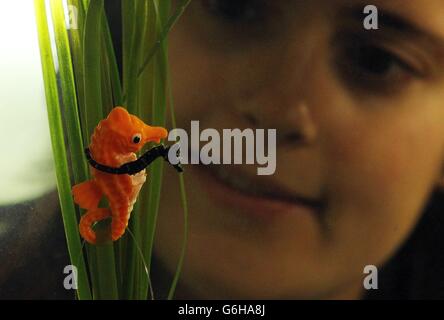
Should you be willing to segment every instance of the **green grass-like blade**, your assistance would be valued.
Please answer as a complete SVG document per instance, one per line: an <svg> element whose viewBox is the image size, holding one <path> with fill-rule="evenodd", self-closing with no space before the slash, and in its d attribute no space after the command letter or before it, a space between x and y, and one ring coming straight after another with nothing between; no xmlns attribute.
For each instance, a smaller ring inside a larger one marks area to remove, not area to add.
<svg viewBox="0 0 444 320"><path fill-rule="evenodd" d="M142 28L141 34L143 41L139 48L137 56L138 63L133 70L133 74L134 80L137 84L137 111L139 116L152 125L152 114L150 106L152 105L154 88L153 84L155 75L153 67L147 71L152 71L145 79L137 77L136 73L139 68L141 60L144 55L146 48L151 46L155 39L156 33L156 15L154 8L153 1L146 1L143 14L139 17L144 19L142 26L137 26ZM147 212L148 193L147 193L149 182L141 189L141 197L139 197L138 205L135 217L134 224L138 225L136 229L137 233L136 238L141 248L147 244L144 242L142 233L145 229ZM144 262L145 260L144 256L139 253L144 251L141 249L137 256L137 266L135 276L138 284L135 289L134 295L139 299L146 299L150 280L146 275L145 268L147 267ZM148 169L149 173L149 181L151 180L151 167Z"/></svg>
<svg viewBox="0 0 444 320"><path fill-rule="evenodd" d="M122 50L123 72L123 103L130 113L135 113L136 109L135 101L137 101L135 86L136 81L132 75L134 72L134 65L138 63L134 58L134 47L136 23L136 14L137 0L122 1ZM136 248L133 239L126 237L121 241L125 241L126 249L125 256L120 259L125 259L123 290L123 297L126 299L135 299L134 291L136 278L136 264L137 266ZM136 203L129 222L129 227L133 230L136 240L139 233L138 212L139 203Z"/></svg>
<svg viewBox="0 0 444 320"><path fill-rule="evenodd" d="M102 85L101 50L103 30L102 19L104 15L104 0L95 0L90 2L87 8L83 44L83 51L84 67L83 65L85 106L84 133L88 139L99 122L104 118L102 100ZM95 247L96 254L97 270L99 281L99 287L98 298L114 299L118 299L118 284L115 266L115 261L113 245L111 241L106 244Z"/></svg>
<svg viewBox="0 0 444 320"><path fill-rule="evenodd" d="M148 266L150 269L157 221L157 217L159 208L162 183L163 169L164 164L162 160L158 159L150 166L150 178L148 186L148 192L147 209L144 208L142 219L142 239L144 256ZM166 88L167 84L167 75L168 53L166 42L163 41L158 52L154 58L155 62L154 70L152 112L151 121L153 125L160 126L165 126L167 99L167 92ZM153 0L154 8L156 16L156 30L158 35L163 31L163 24L167 19L170 8L170 1L165 1ZM147 297L148 287L142 287L141 291L145 300Z"/></svg>
<svg viewBox="0 0 444 320"><path fill-rule="evenodd" d="M184 231L182 243L182 247L179 259L170 289L168 293L168 300L174 299L175 290L176 292L176 287L180 277L185 257L186 253L187 246L188 240L188 206L186 192L184 175L183 173L179 175L179 180L181 196L181 200L184 213Z"/></svg>
<svg viewBox="0 0 444 320"><path fill-rule="evenodd" d="M112 108L119 105L123 105L122 90L120 76L119 72L110 30L106 15L104 14L102 21L103 34L101 55L102 85L102 94L103 112L106 116L110 112ZM124 256L123 251L124 243L124 239L121 239L113 244L114 256L116 270L117 286L119 297L123 297L123 289L124 273L123 266Z"/></svg>
<svg viewBox="0 0 444 320"><path fill-rule="evenodd" d="M101 26L104 9L104 4L103 0L95 0L90 2L89 6L87 10L86 17L83 45L83 53L84 61L83 72L84 76L85 106L86 111L85 113L86 133L88 140L99 122L104 117L102 109L101 84L101 61L100 57L101 51Z"/></svg>
<svg viewBox="0 0 444 320"><path fill-rule="evenodd" d="M96 250L99 284L99 299L111 300L115 300L119 299L118 288L118 284L116 275L114 251L112 242L109 242L102 245L97 245Z"/></svg>
<svg viewBox="0 0 444 320"><path fill-rule="evenodd" d="M135 63L133 53L134 35L136 26L135 22L136 10L136 0L127 0L121 2L122 14L122 41L123 81L123 93L124 103L127 107L128 97L129 93L128 92L131 86L131 66Z"/></svg>
<svg viewBox="0 0 444 320"><path fill-rule="evenodd" d="M71 163L74 180L74 184L87 180L89 176L88 167L84 155L84 147L78 110L77 92L83 96L83 87L79 90L76 92L76 88L73 67L73 63L69 46L69 39L65 24L64 8L61 0L51 0L51 7L59 65L60 83L62 95L63 107L65 116L64 121L67 132L66 135L69 142L69 146ZM94 294L98 296L98 276L97 265L89 263L90 273ZM96 248L88 246L87 253L89 258L96 254ZM77 12L79 17L85 14L81 12ZM83 83L83 80L76 83ZM77 29L82 31L82 28Z"/></svg>
<svg viewBox="0 0 444 320"><path fill-rule="evenodd" d="M122 88L118 66L118 65L114 49L112 40L111 33L108 22L104 19L103 23L105 42L105 50L108 63L109 72L113 97L114 106L123 105L123 97Z"/></svg>
<svg viewBox="0 0 444 320"><path fill-rule="evenodd" d="M173 299L182 269L185 257L187 247L188 239L188 207L185 183L184 173L179 174L179 182L183 212L184 223L183 228L183 234L182 247L179 259L170 289L167 296L168 300ZM173 89L171 85L169 64L167 67L167 85L168 89L169 103L171 118L172 127L177 129L174 104Z"/></svg>
<svg viewBox="0 0 444 320"><path fill-rule="evenodd" d="M191 0L183 0L178 6L176 11L168 20L165 26L159 36L157 41L151 48L145 58L138 71L138 77L140 77L144 70L147 66L152 60L152 59L156 53L160 48L162 44L167 37L170 31L175 24L181 16L189 4L190 4Z"/></svg>
<svg viewBox="0 0 444 320"><path fill-rule="evenodd" d="M82 249L78 228L78 222L76 217L76 213L71 193L71 183L69 174L67 154L64 138L63 127L58 95L56 73L52 53L44 0L34 0L36 12L37 24L43 74L45 85L45 93L47 102L48 116L51 140L55 164L58 191L68 247L71 261L78 261L77 265L78 273L78 289L77 291L79 299L91 299L91 295L83 255L78 256Z"/></svg>
<svg viewBox="0 0 444 320"><path fill-rule="evenodd" d="M78 183L87 179L88 173L87 165L85 161L80 122L78 112L78 108L74 75L67 31L65 25L65 17L62 2L59 0L51 0L51 6L56 43L59 66L59 71L61 80L60 84L62 93L62 98L65 116L65 120L67 131L67 136L69 143L74 179L74 183Z"/></svg>
<svg viewBox="0 0 444 320"><path fill-rule="evenodd" d="M73 23L77 22L77 28L73 28L69 30L69 35L71 56L73 64L74 73L78 108L78 114L80 115L81 127L85 128L86 124L85 119L87 111L85 106L84 87L84 76L83 69L84 65L83 52L83 40L86 15L85 4L87 8L89 2L80 0L69 0L67 4L72 6L72 19L76 19L78 21L72 21ZM99 296L99 292L98 275L96 259L96 248L93 246L86 246L87 258L91 281L91 285L93 293L93 299ZM82 134L83 146L87 145L89 137L85 134Z"/></svg>
<svg viewBox="0 0 444 320"><path fill-rule="evenodd" d="M129 112L137 115L146 122L152 124L146 111L152 102L152 91L151 82L143 82L137 76L141 58L148 43L150 43L154 16L152 8L152 1L138 0L122 2L123 37L124 42L123 53L124 71L123 76L125 104ZM127 280L125 284L125 294L127 298L138 299L145 299L149 281L145 273L142 259L137 249L146 245L142 240L143 218L146 213L145 206L146 197L144 197L146 186L141 191L141 196L136 204L130 220L130 227L134 234L134 239L127 239L127 267L126 272ZM152 177L150 169L149 180Z"/></svg>
<svg viewBox="0 0 444 320"><path fill-rule="evenodd" d="M85 8L82 0L69 0L67 4L73 7L77 12L72 12L73 16L77 13L77 17L72 17L77 19L77 29L70 29L69 33L70 47L72 58L75 79L77 91L78 112L83 119L86 113L84 91L84 79L83 68L84 64L83 57L83 42L85 19ZM87 143L87 136L82 137L84 145Z"/></svg>

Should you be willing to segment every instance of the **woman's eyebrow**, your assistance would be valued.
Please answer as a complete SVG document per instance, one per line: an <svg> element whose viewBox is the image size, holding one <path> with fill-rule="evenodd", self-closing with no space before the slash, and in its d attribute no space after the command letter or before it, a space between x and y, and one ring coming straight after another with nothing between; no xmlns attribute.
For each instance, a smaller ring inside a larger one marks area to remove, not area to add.
<svg viewBox="0 0 444 320"><path fill-rule="evenodd" d="M444 57L444 38L430 31L426 30L414 21L402 15L390 10L384 9L378 7L378 20L379 30L370 30L367 32L390 32L396 34L402 35L403 38L411 38L422 43L436 54L439 54L440 57ZM347 6L342 12L347 17L352 18L355 22L359 21L364 31L366 31L362 24L366 16L363 12L363 6L355 7L351 7Z"/></svg>

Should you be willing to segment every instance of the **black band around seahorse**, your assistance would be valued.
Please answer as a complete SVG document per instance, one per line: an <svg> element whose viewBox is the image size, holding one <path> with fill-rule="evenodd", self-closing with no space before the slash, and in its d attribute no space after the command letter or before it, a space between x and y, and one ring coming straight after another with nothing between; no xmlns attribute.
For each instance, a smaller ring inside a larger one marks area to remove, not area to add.
<svg viewBox="0 0 444 320"><path fill-rule="evenodd" d="M85 148L85 154L88 161L91 166L97 170L111 174L126 174L133 175L143 170L147 167L155 160L160 157L163 157L165 161L169 163L168 157L168 153L171 146L166 147L166 149L164 145L159 145L147 151L136 160L126 163L119 167L111 167L101 164L97 162L93 159L89 148ZM183 172L183 169L180 164L172 165L178 172Z"/></svg>

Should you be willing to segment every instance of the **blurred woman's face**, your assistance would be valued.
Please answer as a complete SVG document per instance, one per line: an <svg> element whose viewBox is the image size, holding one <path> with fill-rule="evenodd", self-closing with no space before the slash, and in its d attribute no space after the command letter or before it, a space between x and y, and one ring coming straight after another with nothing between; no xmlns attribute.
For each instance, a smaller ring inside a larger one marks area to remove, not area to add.
<svg viewBox="0 0 444 320"><path fill-rule="evenodd" d="M316 1L258 1L194 0L172 34L170 40L170 54L178 127L189 129L191 120L200 120L200 128L277 128L277 167L274 176L257 176L255 165L186 166L185 174L190 216L188 251L182 276L182 287L191 292L191 296L207 298L299 298L358 297L362 288L363 269L367 265L380 265L390 257L412 229L442 172L444 154L444 2L440 0L411 0L373 1L379 10L379 30L365 30L363 26L365 1L354 0ZM183 216L176 173L166 168L155 251L170 272L174 271L180 251L183 231Z"/></svg>

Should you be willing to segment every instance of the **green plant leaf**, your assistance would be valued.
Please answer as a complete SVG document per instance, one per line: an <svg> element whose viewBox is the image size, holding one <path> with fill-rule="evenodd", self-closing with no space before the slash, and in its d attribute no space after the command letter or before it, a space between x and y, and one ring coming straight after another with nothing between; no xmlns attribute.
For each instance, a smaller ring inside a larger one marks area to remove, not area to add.
<svg viewBox="0 0 444 320"><path fill-rule="evenodd" d="M44 0L35 0L46 93L48 104L48 112L61 208L71 261L78 265L78 298L83 299L145 299L152 288L149 275L162 183L163 161L157 160L149 168L148 182L142 189L130 220L131 238L126 235L114 243L109 240L110 230L110 219L97 223L95 229L100 244L96 246L86 245L86 254L89 270L90 285L78 229L78 214L71 195L71 184L84 181L90 176L83 150L84 146L89 145L91 135L97 125L115 105L121 105L151 125L166 126L167 93L170 93L173 126L175 126L171 89L168 80L168 53L167 34L191 0L179 1L174 13L170 17L171 0L122 0L123 46L123 71L120 75L107 19L104 10L104 0L68 0L68 4L77 8L77 29L66 30L63 0L50 0L59 68L58 83L53 61ZM184 216L184 239L181 253L168 298L173 297L184 259L186 245L188 213L183 174L179 179ZM105 198L99 206L108 206ZM69 180L72 172L73 181Z"/></svg>
<svg viewBox="0 0 444 320"><path fill-rule="evenodd" d="M181 16L186 9L189 4L190 4L191 0L183 0L178 6L176 11L168 20L165 26L159 36L158 39L148 52L138 72L138 78L142 74L144 70L151 61L153 57L156 53L172 28Z"/></svg>
<svg viewBox="0 0 444 320"><path fill-rule="evenodd" d="M47 18L44 0L34 0L35 6L41 58L47 105L49 126L56 172L57 186L59 193L59 198L70 258L72 262L77 261L78 278L77 279L78 288L77 293L79 299L91 299L91 295L85 263L83 258L81 245L75 208L71 194L71 184L68 166L67 151L64 139L63 125L59 101L59 95L57 89L57 80L55 71Z"/></svg>
<svg viewBox="0 0 444 320"><path fill-rule="evenodd" d="M164 163L160 158L151 164L150 173L150 180L148 183L148 192L147 207L143 208L143 212L141 219L143 251L145 259L149 269L151 264L157 219L159 209L161 189L162 185L163 167ZM151 124L158 126L165 126L167 101L167 92L166 88L167 84L167 74L168 54L166 42L164 40L161 45L160 49L154 58L155 62L154 66L153 93L152 109ZM156 16L156 30L158 37L162 32L163 28L163 24L167 19L170 7L170 3L166 1L153 0L154 8ZM141 294L144 294L143 298L145 299L149 288L141 287Z"/></svg>
<svg viewBox="0 0 444 320"><path fill-rule="evenodd" d="M84 64L83 68L84 80L85 114L86 134L89 139L99 121L103 119L101 88L101 61L100 57L101 51L101 26L104 9L104 4L103 0L95 0L90 2L89 6L87 9L83 44L83 58Z"/></svg>
<svg viewBox="0 0 444 320"><path fill-rule="evenodd" d="M188 240L188 205L185 184L184 172L179 175L179 182L183 212L183 231L182 246L181 251L177 265L176 270L174 274L172 283L169 290L167 298L170 300L173 299L182 269L186 253ZM168 65L167 68L167 84L169 100L169 104L171 117L171 121L173 128L177 128L175 113L174 103L173 90L169 75L170 75L170 70Z"/></svg>
<svg viewBox="0 0 444 320"><path fill-rule="evenodd" d="M104 0L95 0L89 2L88 8L87 6L83 45L83 60L84 64L83 68L84 82L85 112L85 130L84 134L90 137L98 123L104 118L102 100L102 86L101 75L102 77L101 59L103 27L102 20L104 13ZM115 261L113 245L110 239L109 242L95 247L96 255L96 263L99 282L98 298L114 299L118 299L118 283L115 268Z"/></svg>

